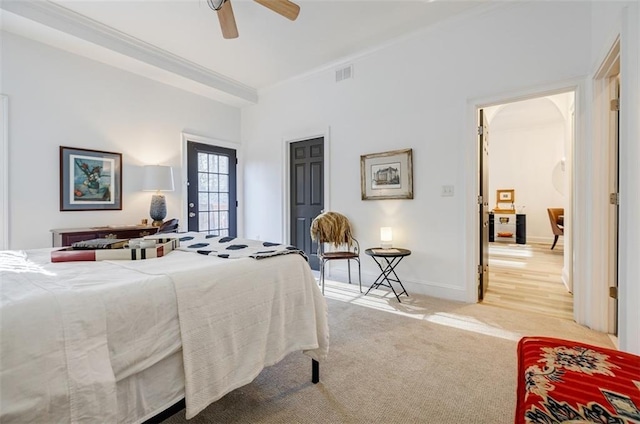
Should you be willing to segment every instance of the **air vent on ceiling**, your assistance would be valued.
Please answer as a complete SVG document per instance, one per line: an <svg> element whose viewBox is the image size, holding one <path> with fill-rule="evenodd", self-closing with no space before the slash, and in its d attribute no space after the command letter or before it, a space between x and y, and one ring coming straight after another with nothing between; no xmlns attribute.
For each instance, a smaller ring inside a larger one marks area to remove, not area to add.
<svg viewBox="0 0 640 424"><path fill-rule="evenodd" d="M339 82L347 79L351 79L353 76L353 65L349 65L347 66L336 70L336 82Z"/></svg>

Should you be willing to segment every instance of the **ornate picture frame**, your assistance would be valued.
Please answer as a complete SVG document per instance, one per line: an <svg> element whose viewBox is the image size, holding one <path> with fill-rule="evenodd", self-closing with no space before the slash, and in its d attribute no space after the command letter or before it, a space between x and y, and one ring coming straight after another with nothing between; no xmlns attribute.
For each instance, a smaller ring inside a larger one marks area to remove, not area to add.
<svg viewBox="0 0 640 424"><path fill-rule="evenodd" d="M362 200L401 199L413 199L413 176L412 149L405 149L380 153L361 155L361 192Z"/></svg>
<svg viewBox="0 0 640 424"><path fill-rule="evenodd" d="M122 210L122 154L119 153L60 146L60 211L69 211Z"/></svg>

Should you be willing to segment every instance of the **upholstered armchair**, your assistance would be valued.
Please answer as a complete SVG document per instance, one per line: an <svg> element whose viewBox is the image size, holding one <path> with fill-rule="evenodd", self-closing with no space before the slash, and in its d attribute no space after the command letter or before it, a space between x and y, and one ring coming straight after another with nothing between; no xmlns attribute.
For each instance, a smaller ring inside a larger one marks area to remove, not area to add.
<svg viewBox="0 0 640 424"><path fill-rule="evenodd" d="M559 236L564 235L564 208L548 208L547 210L548 212L550 223L554 236L554 240L550 250L553 250L558 240Z"/></svg>

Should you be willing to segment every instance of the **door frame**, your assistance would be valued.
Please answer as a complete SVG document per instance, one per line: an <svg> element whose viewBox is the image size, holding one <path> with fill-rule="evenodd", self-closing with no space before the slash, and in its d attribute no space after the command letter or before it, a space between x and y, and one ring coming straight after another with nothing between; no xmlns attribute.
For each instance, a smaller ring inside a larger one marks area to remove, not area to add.
<svg viewBox="0 0 640 424"><path fill-rule="evenodd" d="M322 137L324 139L323 154L324 209L326 211L330 210L330 126L321 130L309 131L298 134L290 134L283 136L281 145L283 161L282 177L282 229L282 243L290 243L290 238L291 234L290 227L290 165L290 144L296 142Z"/></svg>
<svg viewBox="0 0 640 424"><path fill-rule="evenodd" d="M0 93L0 118L2 121L2 125L0 133L0 165L2 170L0 172L0 223L1 227L0 250L6 250L10 249L9 202L9 134L8 127L9 123L8 118L8 96Z"/></svg>
<svg viewBox="0 0 640 424"><path fill-rule="evenodd" d="M585 80L571 80L507 94L496 95L490 97L470 99L467 103L468 108L467 131L468 138L465 144L464 171L467 190L465 197L465 228L467 243L465 243L465 277L466 284L465 297L468 302L475 303L479 301L477 284L478 260L480 253L480 221L478 211L479 179L479 145L477 136L478 110L492 106L546 96L571 91L575 92L575 112L578 117L582 116L585 86ZM578 200L582 200L584 193L578 192L575 182L579 166L569 166L570 196L567 202L570 209L566 214L570 223L576 223L564 239L565 257L569 257L569 276L573 278L574 287L579 286L576 282L576 272L573 259L577 253L577 246L575 241L581 239L581 235L579 221L584 228L584 218L580 216L578 210L575 206ZM574 164L577 153L584 154L585 148L578 143L584 133L581 120L577 119L574 123L573 144L567 153L567 163ZM574 317L583 310L583 302L577 300L574 292ZM581 169L586 167L582 164Z"/></svg>
<svg viewBox="0 0 640 424"><path fill-rule="evenodd" d="M191 141L203 144L236 150L236 157L238 162L236 166L236 197L238 204L236 211L237 215L237 237L244 237L244 227L243 168L241 145L242 144L184 132L181 135L181 168L179 185L181 192L181 211L179 231L185 231L188 227L188 188L187 184L188 178L187 147L187 142Z"/></svg>
<svg viewBox="0 0 640 424"><path fill-rule="evenodd" d="M615 135L611 120L610 102L615 83L610 79L614 76L620 77L620 37L617 37L595 75L594 80L594 97L595 101L594 120L594 139L603 142L595 144L600 148L599 154L603 161L596 168L600 177L605 183L606 199L611 189L611 176L616 166L619 173L619 164L614 164L612 145L619 142L614 139ZM607 291L612 282L611 278L614 273L617 282L619 278L619 252L617 246L619 242L619 217L617 213L615 219L616 230L614 235L612 227L614 218L612 208L607 201L605 205L599 205L598 211L608 224L600 229L605 233L600 235L603 245L600 249L604 260L602 271ZM617 301L610 298L608 291L606 295L606 314L607 332L611 334L618 334L617 321L619 317L619 310ZM612 256L611 251L612 242L616 244L616 257ZM620 182L618 181L618 194L620 191ZM616 211L620 209L618 204Z"/></svg>

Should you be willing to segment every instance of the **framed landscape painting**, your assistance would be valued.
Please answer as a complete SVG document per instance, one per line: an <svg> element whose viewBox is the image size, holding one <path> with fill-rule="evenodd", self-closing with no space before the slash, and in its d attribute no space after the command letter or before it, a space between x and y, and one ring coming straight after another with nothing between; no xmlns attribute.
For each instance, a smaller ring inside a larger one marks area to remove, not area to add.
<svg viewBox="0 0 640 424"><path fill-rule="evenodd" d="M388 152L364 155L361 156L361 190L362 200L389 199L413 199L413 190L412 149L405 149Z"/></svg>
<svg viewBox="0 0 640 424"><path fill-rule="evenodd" d="M122 155L118 153L60 146L60 211L116 210L122 210Z"/></svg>

